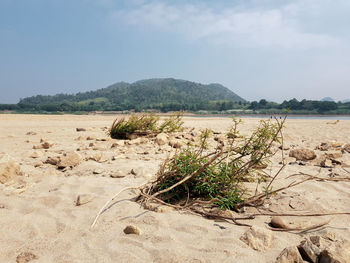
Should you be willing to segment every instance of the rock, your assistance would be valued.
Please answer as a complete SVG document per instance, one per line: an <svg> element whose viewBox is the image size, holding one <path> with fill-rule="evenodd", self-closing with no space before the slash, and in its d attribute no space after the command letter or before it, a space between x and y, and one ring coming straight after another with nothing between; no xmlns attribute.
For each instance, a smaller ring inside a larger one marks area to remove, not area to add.
<svg viewBox="0 0 350 263"><path fill-rule="evenodd" d="M89 136L85 139L88 140L96 140L96 137L93 136Z"/></svg>
<svg viewBox="0 0 350 263"><path fill-rule="evenodd" d="M346 144L345 146L344 144L343 150L349 153L350 153L350 144Z"/></svg>
<svg viewBox="0 0 350 263"><path fill-rule="evenodd" d="M92 141L90 144L89 142L89 147L94 147L95 145Z"/></svg>
<svg viewBox="0 0 350 263"><path fill-rule="evenodd" d="M92 201L95 197L94 195L88 194L80 194L82 195L78 195L76 200L75 203L76 206L80 206L88 203Z"/></svg>
<svg viewBox="0 0 350 263"><path fill-rule="evenodd" d="M123 230L125 234L133 234L140 235L141 233L140 229L137 227L130 225L128 226Z"/></svg>
<svg viewBox="0 0 350 263"><path fill-rule="evenodd" d="M342 143L336 142L331 142L331 147L334 148L341 148L342 147Z"/></svg>
<svg viewBox="0 0 350 263"><path fill-rule="evenodd" d="M82 132L87 130L84 128L76 128L77 133L78 132Z"/></svg>
<svg viewBox="0 0 350 263"><path fill-rule="evenodd" d="M305 149L293 149L295 150L291 150L289 154L289 157L294 157L298 160L302 161L306 161L315 159L317 157L314 151L313 150Z"/></svg>
<svg viewBox="0 0 350 263"><path fill-rule="evenodd" d="M30 252L21 252L16 258L16 263L26 263L39 258L38 256Z"/></svg>
<svg viewBox="0 0 350 263"><path fill-rule="evenodd" d="M27 135L37 135L37 133L32 131L30 131L25 134Z"/></svg>
<svg viewBox="0 0 350 263"><path fill-rule="evenodd" d="M131 169L130 174L135 175L135 177L138 173L133 169Z"/></svg>
<svg viewBox="0 0 350 263"><path fill-rule="evenodd" d="M125 145L124 141L120 140L116 141L111 145L111 149L112 148L120 147Z"/></svg>
<svg viewBox="0 0 350 263"><path fill-rule="evenodd" d="M343 157L342 156L342 152L340 151L330 151L325 154L327 158L331 159L335 159Z"/></svg>
<svg viewBox="0 0 350 263"><path fill-rule="evenodd" d="M109 176L112 178L122 178L126 176L122 171L118 170L116 171L112 174Z"/></svg>
<svg viewBox="0 0 350 263"><path fill-rule="evenodd" d="M275 262L276 263L302 263L304 262L296 246L292 246L284 249L277 258Z"/></svg>
<svg viewBox="0 0 350 263"><path fill-rule="evenodd" d="M285 144L282 145L284 146L280 145L278 148L281 150L289 150L290 148L290 146Z"/></svg>
<svg viewBox="0 0 350 263"><path fill-rule="evenodd" d="M298 247L299 252L304 260L309 261L307 262L318 263L317 258L321 251L320 248L315 245L308 239L304 239L300 244Z"/></svg>
<svg viewBox="0 0 350 263"><path fill-rule="evenodd" d="M9 161L1 163L0 164L0 183L3 184L4 184L11 180L20 175L22 175L21 172L20 165L14 161L13 160L9 160Z"/></svg>
<svg viewBox="0 0 350 263"><path fill-rule="evenodd" d="M169 140L169 145L172 147L177 149L182 147L184 145L179 141L171 140L170 142Z"/></svg>
<svg viewBox="0 0 350 263"><path fill-rule="evenodd" d="M92 160L100 163L108 161L108 159L100 152L98 153L96 153L88 157L87 160Z"/></svg>
<svg viewBox="0 0 350 263"><path fill-rule="evenodd" d="M320 253L318 257L318 263L341 263L350 262L350 242L338 242L340 241L336 242L331 246L324 248Z"/></svg>
<svg viewBox="0 0 350 263"><path fill-rule="evenodd" d="M272 216L270 223L271 227L276 228L287 229L289 228L287 224L283 221L282 217L274 216L273 218Z"/></svg>
<svg viewBox="0 0 350 263"><path fill-rule="evenodd" d="M319 145L321 146L317 146L316 149L323 151L327 151L333 147L328 143L324 142Z"/></svg>
<svg viewBox="0 0 350 263"><path fill-rule="evenodd" d="M332 168L333 166L332 161L329 159L325 159L320 162L320 166L326 168Z"/></svg>
<svg viewBox="0 0 350 263"><path fill-rule="evenodd" d="M241 242L242 241L255 250L259 251L263 251L271 247L273 238L273 236L272 232L260 227L253 226L243 234L240 238Z"/></svg>
<svg viewBox="0 0 350 263"><path fill-rule="evenodd" d="M60 159L57 157L48 157L46 161L44 163L53 165L57 165L59 163Z"/></svg>
<svg viewBox="0 0 350 263"><path fill-rule="evenodd" d="M94 174L101 174L105 171L103 169L99 168L98 168L94 170L93 173Z"/></svg>
<svg viewBox="0 0 350 263"><path fill-rule="evenodd" d="M161 145L165 145L168 141L168 136L164 133L159 133L156 137L156 143L161 146Z"/></svg>
<svg viewBox="0 0 350 263"><path fill-rule="evenodd" d="M70 152L61 157L59 162L57 164L58 168L62 169L63 168L70 167L74 167L80 164L82 160L82 158L78 153L74 152Z"/></svg>
<svg viewBox="0 0 350 263"><path fill-rule="evenodd" d="M36 152L34 152L30 155L30 159L31 158L35 159L41 157L41 153L40 155L39 153L35 151Z"/></svg>
<svg viewBox="0 0 350 263"><path fill-rule="evenodd" d="M129 145L138 145L142 143L143 141L141 137L138 137L138 138L130 140L127 142Z"/></svg>

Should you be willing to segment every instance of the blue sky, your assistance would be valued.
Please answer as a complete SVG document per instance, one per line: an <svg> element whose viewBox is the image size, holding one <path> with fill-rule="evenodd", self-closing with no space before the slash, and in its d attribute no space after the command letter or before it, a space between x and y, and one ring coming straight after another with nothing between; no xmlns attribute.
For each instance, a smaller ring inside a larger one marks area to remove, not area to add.
<svg viewBox="0 0 350 263"><path fill-rule="evenodd" d="M74 93L102 88L119 81L131 82L145 78L172 77L204 83L221 83L249 101L264 99L280 102L292 98L320 99L329 96L337 100L350 98L350 0L239 0L235 1L213 0L200 1L167 0L0 0L0 103L16 103L20 98L40 94Z"/></svg>

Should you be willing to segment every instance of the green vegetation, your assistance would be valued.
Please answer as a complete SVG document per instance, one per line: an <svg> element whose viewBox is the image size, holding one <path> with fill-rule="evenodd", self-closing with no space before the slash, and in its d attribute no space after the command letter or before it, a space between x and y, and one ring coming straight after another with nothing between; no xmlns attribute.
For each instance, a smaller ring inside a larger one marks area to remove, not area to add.
<svg viewBox="0 0 350 263"><path fill-rule="evenodd" d="M271 148L274 142L279 142L281 138L280 135L285 120L274 123L270 120L266 121L261 121L260 125L250 136L244 137L239 134L238 127L240 121L234 120L233 128L228 131L225 142L218 140L218 146L213 150L207 150L207 141L211 132L207 130L202 133L199 146L189 146L177 153L160 168L156 181L150 186L143 190L143 194L149 200L153 198L178 206L185 207L189 204L194 204L200 202L210 203L218 206L222 209L236 210L251 195L244 186L244 182L256 182L259 184L266 181L266 177L259 168L264 167L274 153ZM264 188L267 194L271 189L271 183Z"/></svg>
<svg viewBox="0 0 350 263"><path fill-rule="evenodd" d="M130 138L130 135L146 135L151 133L155 134L163 132L171 132L180 131L183 129L182 124L183 126L182 117L182 113L176 113L168 117L170 118L165 119L163 123L159 124L159 117L153 114L134 114L130 116L127 120L125 118L117 119L114 121L109 131L110 136L115 139L125 139Z"/></svg>
<svg viewBox="0 0 350 263"><path fill-rule="evenodd" d="M154 109L164 112L173 111L188 110L195 111L203 109L222 110L232 108L235 103L246 101L225 87L219 84L213 84L205 85L188 81L168 78L170 79L153 79L138 81L131 84L123 82L114 84L106 88L88 92L78 93L74 95L60 94L52 96L46 96L40 95L21 99L19 103L15 106L16 110L24 110L49 111L47 112L60 111L70 112L75 111L114 111L131 110L140 111L148 109Z"/></svg>

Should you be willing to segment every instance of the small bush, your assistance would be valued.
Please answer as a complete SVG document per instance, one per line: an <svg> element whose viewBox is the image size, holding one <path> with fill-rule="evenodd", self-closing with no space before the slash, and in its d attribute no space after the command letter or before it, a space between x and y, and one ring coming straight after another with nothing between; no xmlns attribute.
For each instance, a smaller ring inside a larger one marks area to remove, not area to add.
<svg viewBox="0 0 350 263"><path fill-rule="evenodd" d="M182 130L182 113L176 113L165 120L163 123L159 124L159 117L153 114L136 114L132 115L127 119L123 118L115 120L112 125L109 131L110 136L115 139L128 139L131 134L143 135L152 134L156 134L162 132L173 132Z"/></svg>
<svg viewBox="0 0 350 263"><path fill-rule="evenodd" d="M280 134L284 121L273 123L270 120L266 121L261 121L259 126L249 137L243 137L239 135L238 126L240 121L234 120L234 126L228 131L225 142L218 140L218 144L215 149L207 150L207 140L211 135L209 131L204 131L201 136L200 144L196 146L189 146L177 153L170 159L166 161L160 169L156 181L150 186L143 190L143 193L147 193L148 198L156 197L161 200L174 205L183 205L189 202L206 201L218 206L222 209L237 209L237 205L242 204L249 195L248 191L244 188L244 182L250 181L255 181L259 183L266 181L265 175L260 172L259 168L265 165L274 153L271 149L272 143L280 141Z"/></svg>

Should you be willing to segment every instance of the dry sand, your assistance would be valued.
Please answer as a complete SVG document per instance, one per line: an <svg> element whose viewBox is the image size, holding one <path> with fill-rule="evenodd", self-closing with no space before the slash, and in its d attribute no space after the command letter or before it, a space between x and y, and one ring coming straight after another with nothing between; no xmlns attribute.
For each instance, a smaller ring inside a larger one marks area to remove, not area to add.
<svg viewBox="0 0 350 263"><path fill-rule="evenodd" d="M273 232L272 246L265 251L256 251L241 241L240 237L248 228L231 224L227 222L218 222L195 215L173 211L154 212L146 210L131 199L137 195L134 191L125 191L100 217L94 229L89 228L98 211L106 201L122 188L139 185L151 179L155 174L159 165L173 149L169 146L160 147L153 142L137 145L110 147L115 141L108 138L105 127L109 127L115 116L72 116L8 115L2 114L0 118L0 159L5 160L11 159L19 164L23 174L4 184L0 184L0 262L16 262L16 257L23 252L33 253L37 258L30 262L273 262L283 249L291 245L298 245L302 239L311 233L298 234L283 232ZM350 182L321 182L311 181L282 192L268 200L266 207L274 211L295 213L302 212L350 211ZM324 142L350 143L350 121L341 121L336 124L329 124L324 120L287 120L284 136L286 143L291 149L301 147L312 149ZM323 222L328 219L333 219L326 227L312 232L312 234L333 234L338 238L350 240L349 215L304 218L286 217L286 222L304 226ZM307 163L306 165L288 165L283 171L276 182L277 186L286 185L297 178L285 179L289 175L300 172L326 177L331 173L336 176L350 176L340 165L332 169L324 168ZM185 117L185 127L193 127L197 130L209 128L222 133L231 125L230 118L203 118ZM83 159L82 163L72 169L59 170L53 165L44 163L47 158L78 150ZM258 119L245 119L242 128L243 133L249 133L258 123ZM270 220L270 216L262 216L248 222L265 229ZM128 225L137 226L141 231L141 235L126 235L122 230ZM280 152L273 159L272 165L265 170L271 174L279 168ZM40 139L54 144L48 149L33 149L33 145L40 145ZM340 159L343 164L350 164L350 153L345 152ZM82 196L82 202L87 198L89 202L80 206L75 205L78 194ZM77 127L87 128L85 132L76 132ZM247 212L256 212L255 208L249 208ZM121 178L110 178L111 175L119 177L126 176ZM93 140L85 140L89 135ZM317 150L316 155L323 154ZM284 154L288 156L289 149Z"/></svg>

